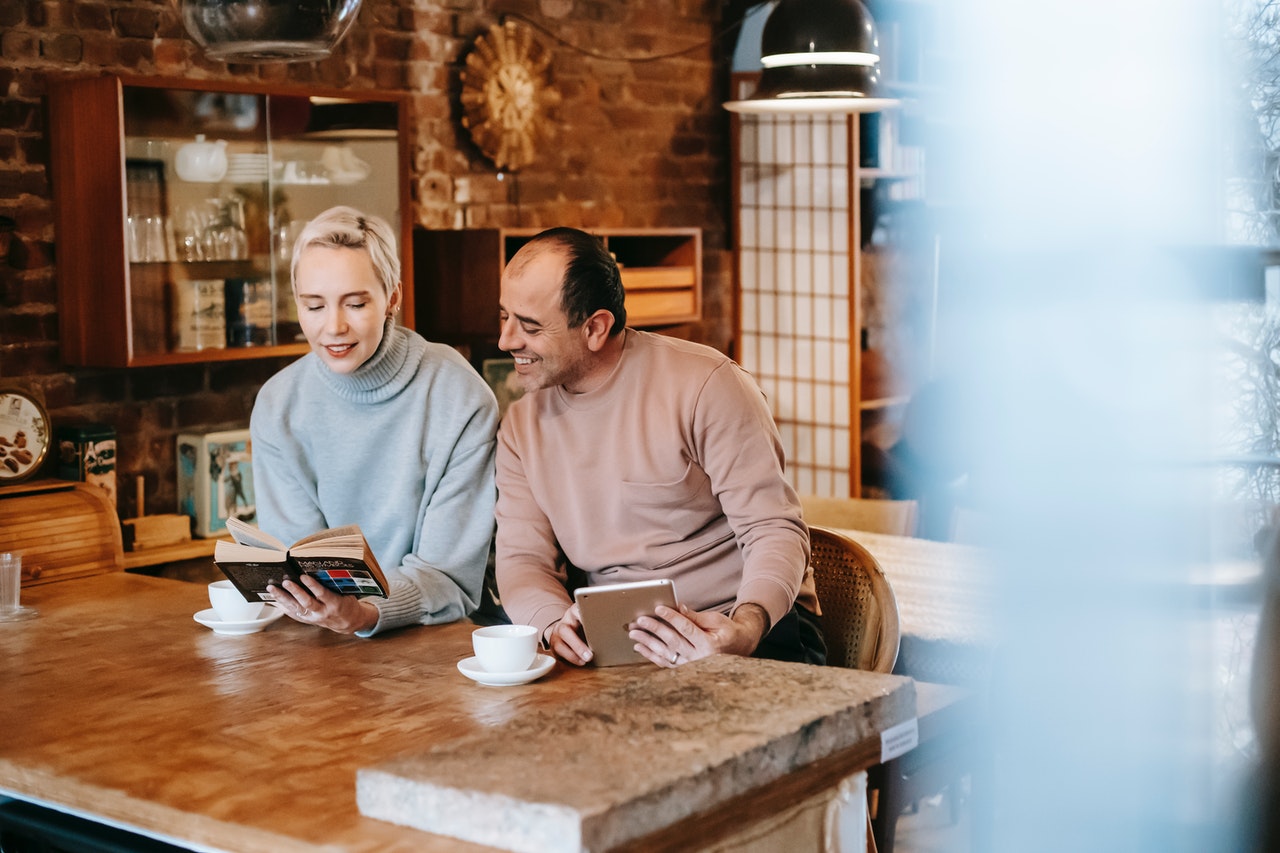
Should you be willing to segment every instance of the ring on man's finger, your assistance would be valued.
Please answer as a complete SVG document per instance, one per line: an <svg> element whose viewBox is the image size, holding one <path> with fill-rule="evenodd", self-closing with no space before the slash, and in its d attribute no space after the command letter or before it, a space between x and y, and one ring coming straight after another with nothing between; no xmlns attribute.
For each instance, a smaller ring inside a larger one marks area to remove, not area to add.
<svg viewBox="0 0 1280 853"><path fill-rule="evenodd" d="M676 664L680 656L678 652L672 655L670 662L673 666Z"/></svg>

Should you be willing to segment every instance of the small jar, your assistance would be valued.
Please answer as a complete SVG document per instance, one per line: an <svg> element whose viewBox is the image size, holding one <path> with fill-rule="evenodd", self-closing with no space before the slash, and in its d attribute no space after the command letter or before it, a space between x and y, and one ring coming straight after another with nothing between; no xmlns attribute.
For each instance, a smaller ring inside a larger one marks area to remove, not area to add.
<svg viewBox="0 0 1280 853"><path fill-rule="evenodd" d="M172 328L175 339L175 350L199 350L225 347L227 343L224 281L220 279L176 281L172 284L173 297Z"/></svg>
<svg viewBox="0 0 1280 853"><path fill-rule="evenodd" d="M225 290L226 344L230 347L266 346L275 344L275 306L274 289L269 279L249 278L226 279Z"/></svg>

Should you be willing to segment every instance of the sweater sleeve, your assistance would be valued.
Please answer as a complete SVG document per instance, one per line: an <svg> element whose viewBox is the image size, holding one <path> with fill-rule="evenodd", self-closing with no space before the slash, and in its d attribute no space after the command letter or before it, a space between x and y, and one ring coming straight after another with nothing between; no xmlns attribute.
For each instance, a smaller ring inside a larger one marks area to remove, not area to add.
<svg viewBox="0 0 1280 853"><path fill-rule="evenodd" d="M790 610L800 592L809 558L809 540L796 493L785 477L782 443L764 396L749 375L735 363L727 362L711 374L698 397L692 429L695 450L739 544L745 565L734 608L751 601L765 608L773 626Z"/></svg>
<svg viewBox="0 0 1280 853"><path fill-rule="evenodd" d="M415 550L405 556L387 599L367 599L379 609L379 620L372 629L358 633L363 637L410 624L436 624L459 620L478 608L494 530L494 507L495 501L494 458L498 417L496 403L487 386L471 400L475 407L450 450L444 471L427 500Z"/></svg>

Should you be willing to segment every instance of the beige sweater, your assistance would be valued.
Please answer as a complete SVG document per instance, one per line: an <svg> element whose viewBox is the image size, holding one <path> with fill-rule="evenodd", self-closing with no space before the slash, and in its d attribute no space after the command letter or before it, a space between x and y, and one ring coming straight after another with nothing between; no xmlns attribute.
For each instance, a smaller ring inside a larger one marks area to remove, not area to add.
<svg viewBox="0 0 1280 853"><path fill-rule="evenodd" d="M566 587L566 563L586 573L589 585L659 578L672 579L679 601L696 610L729 612L748 601L763 606L775 625L797 601L816 611L812 580L808 573L808 536L796 494L784 478L781 442L765 399L749 375L720 352L701 345L628 329L622 358L600 388L575 396L558 387L533 392L511 406L499 428L496 576L502 603L512 620L546 629L572 602Z"/></svg>

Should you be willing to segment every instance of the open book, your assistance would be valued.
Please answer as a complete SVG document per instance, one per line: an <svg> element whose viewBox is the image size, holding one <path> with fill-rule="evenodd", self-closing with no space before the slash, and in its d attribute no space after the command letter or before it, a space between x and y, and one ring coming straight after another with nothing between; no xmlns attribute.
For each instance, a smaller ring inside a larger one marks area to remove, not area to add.
<svg viewBox="0 0 1280 853"><path fill-rule="evenodd" d="M257 528L233 516L227 519L227 529L235 541L218 540L215 545L214 562L248 600L274 600L266 587L271 584L279 585L286 577L298 583L301 573L309 574L333 591L347 595L388 597L389 584L360 528L356 524L320 531L288 546Z"/></svg>

